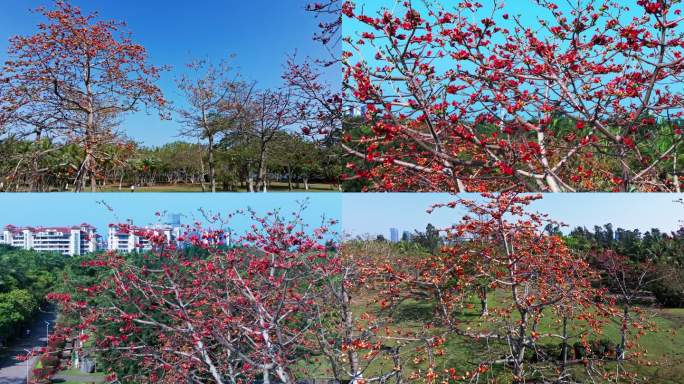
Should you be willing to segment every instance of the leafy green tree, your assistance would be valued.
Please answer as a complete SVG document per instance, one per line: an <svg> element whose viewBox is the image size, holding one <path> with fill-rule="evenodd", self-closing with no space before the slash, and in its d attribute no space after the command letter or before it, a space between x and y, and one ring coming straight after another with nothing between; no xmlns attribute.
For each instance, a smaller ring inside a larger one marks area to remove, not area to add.
<svg viewBox="0 0 684 384"><path fill-rule="evenodd" d="M426 250L432 254L436 254L442 244L442 240L437 229L430 222L426 227L425 232L417 232L414 238L414 241L422 246Z"/></svg>
<svg viewBox="0 0 684 384"><path fill-rule="evenodd" d="M20 250L7 246L0 246L0 334L6 338L11 338L19 332L24 324L29 321L41 305L45 303L45 296L56 287L60 272L67 260L67 256L56 253L47 253L32 251Z"/></svg>

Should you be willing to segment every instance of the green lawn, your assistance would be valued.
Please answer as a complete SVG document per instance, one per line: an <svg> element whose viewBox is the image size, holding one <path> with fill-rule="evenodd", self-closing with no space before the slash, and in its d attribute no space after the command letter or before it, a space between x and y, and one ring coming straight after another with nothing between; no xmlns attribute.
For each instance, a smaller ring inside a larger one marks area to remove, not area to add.
<svg viewBox="0 0 684 384"><path fill-rule="evenodd" d="M647 332L640 340L641 350L646 353L642 364L627 364L628 369L639 374L647 383L680 384L684 375L684 309L647 309L657 324L657 332ZM503 344L491 340L488 346L484 340L477 341L467 337L451 335L444 346L445 354L436 359L438 369L456 368L460 373L474 369L484 356L503 355L505 352ZM406 302L395 311L394 324L389 328L408 330L417 329L423 321L432 318L433 308L430 304L414 302ZM460 317L461 329L485 330L489 324L482 321L479 315L479 302L472 298L472 307L465 310ZM314 377L330 377L330 372L324 359L320 357L311 361L301 363L300 367L312 373ZM602 334L590 336L590 340L606 338L614 342L619 341L619 325L611 323L605 326ZM380 372L388 372L393 365L390 359L379 359L372 364L364 376L369 377ZM560 326L549 316L542 321L539 329L540 333L552 332L557 333ZM496 376L499 382L508 382L502 367L495 367L487 375ZM416 364L409 361L404 367L405 372L426 368L425 363ZM578 365L573 368L574 374L579 381L586 379L583 367ZM412 358L418 344L401 347ZM354 312L358 315L363 312L376 309L372 307L359 306ZM606 369L613 370L616 363L607 361ZM490 308L496 307L496 298L490 298ZM559 345L556 339L547 338L549 344ZM440 333L441 329L433 329L434 334ZM575 324L584 329L583 324ZM577 341L572 339L570 345Z"/></svg>
<svg viewBox="0 0 684 384"><path fill-rule="evenodd" d="M74 378L78 378L78 380L62 381L58 379L52 382L63 384L85 384L98 382L102 382L105 376L105 374L101 372L96 372L91 374L82 372L77 369L70 369L57 372L56 376L58 375L64 377Z"/></svg>
<svg viewBox="0 0 684 384"><path fill-rule="evenodd" d="M647 331L638 341L640 351L645 354L639 364L627 364L628 370L637 373L650 383L679 384L684 376L684 308L643 308L648 314L650 319L656 323L656 332ZM601 334L590 335L589 340L607 339L614 343L618 343L620 336L620 325L612 321L604 326ZM479 318L479 301L472 300L473 308L464 314L464 326L469 326L475 329L483 329L487 326ZM539 333L548 333L561 334L561 325L549 314L540 322ZM582 366L577 366L575 371L578 378L585 378ZM569 327L575 326L579 329L587 329L586 325L582 321ZM606 368L614 370L617 363L607 361ZM456 345L454 352L458 355L462 353ZM490 302L492 306L496 306L496 296ZM571 340L571 345L578 340ZM465 345L472 345L472 342Z"/></svg>
<svg viewBox="0 0 684 384"><path fill-rule="evenodd" d="M88 376L99 377L103 377L106 375L105 374L101 372L97 372L90 374L82 372L78 369L68 369L66 370L62 370L57 373L62 375L79 376Z"/></svg>
<svg viewBox="0 0 684 384"><path fill-rule="evenodd" d="M160 184L160 185L137 187L135 192L201 192L202 190L200 184ZM309 191L305 190L303 184L300 184L300 188L292 189L296 192L336 192L338 191L336 187L330 184L320 183L311 183L309 186ZM109 185L98 190L102 192L126 192L130 193L130 186L123 186L121 190L119 190L118 185ZM283 192L287 192L289 191L287 183L281 182L273 182L268 191ZM236 192L246 192L246 189L242 188ZM221 191L219 187L218 191Z"/></svg>

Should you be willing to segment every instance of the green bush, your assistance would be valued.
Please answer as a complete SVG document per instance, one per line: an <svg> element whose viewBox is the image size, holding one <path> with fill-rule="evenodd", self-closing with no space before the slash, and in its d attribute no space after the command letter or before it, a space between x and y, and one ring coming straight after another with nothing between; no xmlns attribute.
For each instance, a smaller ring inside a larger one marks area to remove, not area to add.
<svg viewBox="0 0 684 384"><path fill-rule="evenodd" d="M587 352L585 346L580 342L575 342L573 345L574 355L575 359L581 359L587 357Z"/></svg>
<svg viewBox="0 0 684 384"><path fill-rule="evenodd" d="M57 356L51 355L43 355L40 360L42 364L43 368L54 369L58 367L59 363L59 359Z"/></svg>
<svg viewBox="0 0 684 384"><path fill-rule="evenodd" d="M651 290L659 304L665 307L674 308L680 308L684 307L684 270L681 269L674 266L667 266L659 265L656 272L658 279L651 284L649 288Z"/></svg>

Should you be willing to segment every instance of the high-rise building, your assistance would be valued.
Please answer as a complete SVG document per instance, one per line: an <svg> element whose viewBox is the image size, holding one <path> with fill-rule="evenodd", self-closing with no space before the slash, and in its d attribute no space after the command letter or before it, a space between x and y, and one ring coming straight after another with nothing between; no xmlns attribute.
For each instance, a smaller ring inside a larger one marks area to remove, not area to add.
<svg viewBox="0 0 684 384"><path fill-rule="evenodd" d="M182 236L181 235L182 230L181 219L181 214L175 213L173 214L168 214L167 216L167 220L166 224L172 228L172 236L175 240Z"/></svg>
<svg viewBox="0 0 684 384"><path fill-rule="evenodd" d="M17 227L12 225L8 225L4 228L0 243L28 250L32 250L50 252L58 252L62 254L72 256L85 254L91 252L95 252L98 248L98 237L95 227L85 223L79 225L68 227Z"/></svg>
<svg viewBox="0 0 684 384"><path fill-rule="evenodd" d="M390 228L390 241L394 243L400 242L399 241L399 230L396 228Z"/></svg>

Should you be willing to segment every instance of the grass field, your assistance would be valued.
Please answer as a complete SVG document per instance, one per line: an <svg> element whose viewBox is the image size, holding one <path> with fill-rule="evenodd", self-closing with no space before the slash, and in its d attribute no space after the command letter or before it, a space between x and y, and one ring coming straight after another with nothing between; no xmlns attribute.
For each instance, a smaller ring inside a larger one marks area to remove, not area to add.
<svg viewBox="0 0 684 384"><path fill-rule="evenodd" d="M139 187L136 188L135 192L202 192L201 185L199 184L162 184L164 185L159 185ZM309 191L306 191L301 183L300 188L292 190L295 192L338 192L338 190L333 184L315 183L309 183ZM268 190L274 192L289 192L287 183L281 182L273 182ZM130 186L122 186L122 190L119 190L118 185L110 185L98 190L102 192L126 192L130 193ZM235 192L246 192L247 190L243 188ZM221 191L219 187L218 191Z"/></svg>
<svg viewBox="0 0 684 384"><path fill-rule="evenodd" d="M684 309L655 309L649 308L648 311L657 325L657 332L647 332L639 341L641 351L645 353L642 361L638 364L628 363L625 367L631 372L636 372L646 383L669 384L682 384L684 375ZM445 354L437 359L437 369L454 368L461 372L472 371L485 356L504 356L506 346L495 341L477 341L466 336L451 335L444 346ZM390 328L407 330L418 329L423 322L433 318L433 306L428 303L406 302L396 310ZM474 299L459 317L461 329L486 330L490 324L483 321L479 314L479 302ZM404 372L423 370L427 367L424 362L416 363L412 361L414 353L418 358L423 352L416 353L418 344L401 347L409 357L404 367ZM617 343L619 339L619 324L610 323L603 327L603 334L591 335L590 340L607 339ZM366 378L382 372L388 372L393 365L389 358L376 360L365 373ZM314 365L309 361L306 368L315 377L330 377L330 372L325 361L322 357ZM539 331L543 334L548 332L559 333L560 325L555 323L549 315L540 325ZM508 374L500 367L493 367L488 374L490 379L496 378L497 382L505 383L510 381ZM591 382L581 364L572 367L573 376L580 382ZM363 312L376 310L363 304L353 312L358 315ZM603 368L607 370L614 370L617 364L608 360ZM490 308L496 307L496 299L490 299ZM547 346L559 346L554 338ZM439 334L442 330L435 328L433 334ZM570 340L570 347L577 340Z"/></svg>
<svg viewBox="0 0 684 384"><path fill-rule="evenodd" d="M53 383L68 384L79 384L100 383L104 382L105 374L101 372L95 372L91 374L82 372L77 369L68 369L57 372L56 377L58 378L53 379Z"/></svg>

